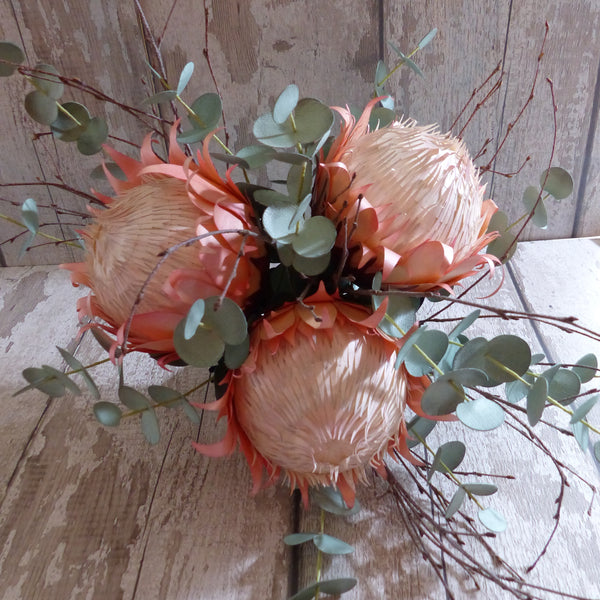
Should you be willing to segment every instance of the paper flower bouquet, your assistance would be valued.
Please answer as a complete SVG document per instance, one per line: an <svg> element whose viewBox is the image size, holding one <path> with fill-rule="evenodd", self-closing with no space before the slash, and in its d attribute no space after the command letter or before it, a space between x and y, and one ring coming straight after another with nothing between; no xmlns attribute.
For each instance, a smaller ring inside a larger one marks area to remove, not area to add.
<svg viewBox="0 0 600 600"><path fill-rule="evenodd" d="M281 480L300 493L306 506L314 489L318 505L333 503L342 514L354 506L356 488L373 469L385 479L391 474L387 462L402 459L414 464L428 482L437 471L457 483L453 497L439 501L446 519L451 519L469 498L478 505L483 526L497 533L507 526L502 515L477 499L495 493L494 484L461 482L453 473L465 454L464 443L451 441L432 449L426 438L439 420L457 420L478 431L493 430L505 420L505 396L513 403L522 401L531 427L551 404L568 413L576 439L586 447L590 430L599 433L585 418L599 397L595 394L574 405L583 385L597 375L597 358L587 353L576 366L537 367L543 357L532 354L528 342L515 335L469 338L469 328L480 314L479 308L443 332L427 319L427 306L445 307L462 300L465 290L500 271L516 245L516 236L480 181L480 174L461 139L395 115L393 101L383 90L388 68L379 64L373 100L355 114L347 107L329 107L314 98L301 98L297 85L286 86L271 109L254 122L255 144L233 151L220 139L221 99L209 92L188 103L183 99L194 65L184 67L176 88L155 72L164 89L147 104L180 103L188 118L164 122L165 136L150 132L134 156L106 144L108 125L77 102L61 102L66 84L76 88L79 82L62 76L50 65L27 66L17 45L0 43L0 75L9 76L16 70L34 85L24 103L33 120L49 126L55 138L76 144L82 154L105 153L104 173L115 193L93 193L89 221L78 233L84 250L81 262L66 264L74 284L90 290L76 305L82 331L91 331L114 364L121 367L132 352L147 353L166 369L184 366L207 369L217 400L207 403L190 396L202 386L188 392L155 385L141 391L128 386L121 372L118 398L97 398L92 410L104 426L117 426L123 417L137 417L150 444L159 441L161 408L179 406L194 420L200 410L216 411L227 424L223 439L215 444L192 443L199 452L217 458L240 450L248 461L254 491ZM93 396L98 394L90 369L67 351L60 351L72 370L67 375L49 366L26 368L24 375L30 385L53 397L80 391L73 378L82 377ZM544 197L570 195L573 181L565 171L550 164L526 195L529 221L542 219ZM30 233L25 250L41 232L35 201L24 201L21 226ZM301 598L346 591L354 580L315 583ZM345 551L343 545L319 538L319 551ZM287 539L290 545L316 539L298 534ZM399 63L418 69L409 57L399 52ZM416 46L424 48L435 36L434 30Z"/></svg>

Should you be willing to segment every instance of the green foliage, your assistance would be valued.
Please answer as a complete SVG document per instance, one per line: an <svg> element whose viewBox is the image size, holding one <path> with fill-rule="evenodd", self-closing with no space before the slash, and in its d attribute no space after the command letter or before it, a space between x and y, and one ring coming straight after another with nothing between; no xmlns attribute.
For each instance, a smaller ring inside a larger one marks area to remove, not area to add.
<svg viewBox="0 0 600 600"><path fill-rule="evenodd" d="M360 503L356 499L353 507L349 508L345 503L341 494L338 490L332 487L319 487L312 490L312 499L322 510L340 516L349 516L358 513L361 508Z"/></svg>
<svg viewBox="0 0 600 600"><path fill-rule="evenodd" d="M291 600L309 600L316 597L319 594L340 595L354 588L357 584L357 580L353 578L336 578L338 579L324 580L310 585L304 588L288 599Z"/></svg>
<svg viewBox="0 0 600 600"><path fill-rule="evenodd" d="M64 85L60 78L60 74L54 66L44 63L40 63L35 66L34 71L31 77L31 83L35 86L38 91L52 99L56 100L60 99L64 92Z"/></svg>
<svg viewBox="0 0 600 600"><path fill-rule="evenodd" d="M101 401L94 404L93 411L96 418L102 425L109 427L114 427L119 425L122 417L122 413L121 409L111 402Z"/></svg>
<svg viewBox="0 0 600 600"><path fill-rule="evenodd" d="M194 62L188 62L182 70L177 87L176 94L181 95L187 86L192 76L194 69Z"/></svg>
<svg viewBox="0 0 600 600"><path fill-rule="evenodd" d="M76 142L83 133L91 119L88 109L82 104L75 102L68 102L60 106L61 110L56 120L52 122L51 129L55 138L65 142Z"/></svg>
<svg viewBox="0 0 600 600"><path fill-rule="evenodd" d="M595 372L598 368L598 360L596 356L590 353L591 354L587 354L577 361L576 366L571 369L579 378L582 383L588 383L594 376Z"/></svg>
<svg viewBox="0 0 600 600"><path fill-rule="evenodd" d="M550 169L543 172L540 176L540 186L557 200L561 200L571 195L573 188L573 181L571 175L565 170L559 167L551 167Z"/></svg>
<svg viewBox="0 0 600 600"><path fill-rule="evenodd" d="M179 135L177 139L179 143L188 144L200 142L217 127L222 115L222 101L218 94L212 93L205 93L196 99L192 104L189 119L192 129Z"/></svg>
<svg viewBox="0 0 600 600"><path fill-rule="evenodd" d="M51 125L59 117L57 102L52 98L37 90L31 92L26 95L24 103L25 108L30 117L40 124L47 125Z"/></svg>
<svg viewBox="0 0 600 600"><path fill-rule="evenodd" d="M429 434L436 426L437 422L420 416L415 416L407 425L408 434L407 441L408 448L413 448L422 442L419 440L425 440Z"/></svg>
<svg viewBox="0 0 600 600"><path fill-rule="evenodd" d="M504 421L505 413L501 406L494 402L486 398L481 397L473 400L463 402L456 407L456 415L463 424L472 429L480 431L485 431L492 430L500 426Z"/></svg>
<svg viewBox="0 0 600 600"><path fill-rule="evenodd" d="M58 349L63 359L71 369L82 377L88 388L94 398L100 398L100 393L95 382L81 362L65 349L57 346Z"/></svg>
<svg viewBox="0 0 600 600"><path fill-rule="evenodd" d="M459 466L465 456L466 448L462 442L458 441L451 441L443 444L439 447L435 454L427 475L427 480L430 481L436 471L443 472L451 472Z"/></svg>
<svg viewBox="0 0 600 600"><path fill-rule="evenodd" d="M538 227L542 229L546 229L548 220L546 209L541 194L543 193L533 186L528 186L523 195L523 203L528 213L533 212L531 222Z"/></svg>
<svg viewBox="0 0 600 600"><path fill-rule="evenodd" d="M13 74L18 67L25 59L25 55L22 49L18 46L10 42L2 41L0 43L0 77L7 77Z"/></svg>

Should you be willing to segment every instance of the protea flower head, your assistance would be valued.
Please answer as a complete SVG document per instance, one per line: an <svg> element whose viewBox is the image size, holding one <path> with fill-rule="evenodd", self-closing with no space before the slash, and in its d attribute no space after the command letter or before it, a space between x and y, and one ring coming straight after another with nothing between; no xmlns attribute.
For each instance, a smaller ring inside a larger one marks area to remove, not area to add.
<svg viewBox="0 0 600 600"><path fill-rule="evenodd" d="M346 244L352 252L351 259L354 267L383 272L384 283L421 291L443 287L448 288L483 264L493 265L493 257L477 254L497 235L486 233L489 222L497 208L492 200L484 200L485 188L463 142L449 135L437 132L434 126L421 127L412 121L396 121L389 126L370 132L368 122L374 99L356 123L348 110L338 108L344 122L340 134L323 160L316 187L326 203L328 215L338 221L347 219L351 233L347 240L340 236L337 244Z"/></svg>
<svg viewBox="0 0 600 600"><path fill-rule="evenodd" d="M213 445L194 444L198 450L212 457L232 453L238 441L252 471L255 492L263 486L263 470L267 472L269 482L283 474L292 488L300 488L306 502L308 486L333 484L338 487L349 506L354 502L355 484L365 478L366 469L371 466L383 471L383 457L396 450L411 459L407 449L404 416L406 404L420 412L420 398L427 384L426 378L413 378L402 368L394 369L394 356L399 344L375 328L386 310L384 304L376 313L327 295L322 284L318 292L301 303L288 304L257 323L252 331L250 356L241 368L228 374L225 379L226 393L213 404L199 406L219 411L227 420L227 433L222 441Z"/></svg>
<svg viewBox="0 0 600 600"><path fill-rule="evenodd" d="M176 125L172 128L168 162L163 162L152 150L150 136L143 143L140 162L109 148L104 148L126 175L127 181L115 179L106 168L106 174L116 192L115 198L96 194L107 208L91 209L94 219L82 232L87 247L84 262L62 265L71 271L74 285L83 284L91 289L91 294L77 305L80 317L93 319L92 325L114 336L112 351L123 341L124 328L133 310L128 339L128 349L144 351L160 356L163 363L176 359L172 338L174 329L196 299L221 294L227 286L227 295L241 305L259 288L260 273L253 260L265 252L252 238L245 239L237 233L209 236L191 245L182 247L171 253L149 281L140 297L140 291L159 260L160 253L195 236L224 229L246 230L251 228L251 208L242 194L228 176L224 181L216 170L210 158L206 141L195 162L184 154L176 143ZM235 268L235 276L229 280Z"/></svg>

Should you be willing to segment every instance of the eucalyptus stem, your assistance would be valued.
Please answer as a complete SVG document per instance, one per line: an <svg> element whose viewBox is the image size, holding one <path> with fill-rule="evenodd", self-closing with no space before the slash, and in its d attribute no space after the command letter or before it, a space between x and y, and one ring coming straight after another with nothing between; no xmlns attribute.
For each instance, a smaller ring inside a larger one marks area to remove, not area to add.
<svg viewBox="0 0 600 600"><path fill-rule="evenodd" d="M314 600L319 600L320 592L319 587L319 583L321 579L322 574L322 570L323 554L321 549L317 549L316 574L316 580L317 586L315 592ZM320 535L324 535L325 513L324 509L321 509L320 516Z"/></svg>
<svg viewBox="0 0 600 600"><path fill-rule="evenodd" d="M81 367L81 368L65 372L65 375L69 376L80 373L88 369L90 369L110 361L110 357L105 357L107 358L102 359L90 364Z"/></svg>
<svg viewBox="0 0 600 600"><path fill-rule="evenodd" d="M41 236L54 242L64 244L75 247L80 248L80 246L75 242L65 240L40 231L38 231L34 234ZM0 212L0 218L10 223L18 226L24 229L28 229L28 227L21 222L6 215Z"/></svg>
<svg viewBox="0 0 600 600"><path fill-rule="evenodd" d="M56 100L56 105L59 111L61 112L69 118L78 126L82 126L83 124L71 113L66 109L57 101Z"/></svg>

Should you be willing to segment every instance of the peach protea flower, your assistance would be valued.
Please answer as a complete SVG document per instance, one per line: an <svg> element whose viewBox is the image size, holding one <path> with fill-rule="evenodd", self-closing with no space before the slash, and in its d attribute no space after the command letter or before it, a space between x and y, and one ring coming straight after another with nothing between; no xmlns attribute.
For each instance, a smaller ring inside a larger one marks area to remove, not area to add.
<svg viewBox="0 0 600 600"><path fill-rule="evenodd" d="M434 126L420 127L412 121L398 121L384 128L369 133L368 120L376 99L371 102L357 123L347 109L337 108L343 119L342 130L323 160L317 182L317 189L325 202L328 216L339 221L346 218L351 225L356 220L356 226L347 243L351 251L351 264L357 268L367 268L369 272L383 271L383 283L420 291L443 287L448 289L483 264L494 265L493 256L477 254L497 235L485 233L489 222L497 208L492 200L484 200L484 188L463 142L451 136L438 133ZM342 233L338 240L338 246L346 243Z"/></svg>
<svg viewBox="0 0 600 600"><path fill-rule="evenodd" d="M62 265L71 271L74 285L84 284L93 292L78 303L79 316L93 319L93 325L117 337L112 343L112 353L123 341L124 329L142 287L158 261L158 255L176 244L205 233L225 229L252 229L252 213L249 204L229 176L223 182L210 159L207 139L195 162L184 154L176 143L176 124L172 127L168 162L164 162L152 151L150 135L146 138L141 149L141 160L137 161L109 148L104 148L127 176L126 182L114 178L106 168L106 174L116 192L115 199L96 193L107 209L90 209L95 219L82 233L86 243L85 262ZM160 356L163 363L176 359L172 339L174 329L196 299L221 294L227 285L227 295L240 305L259 288L260 272L253 260L265 254L253 237L245 239L237 233L210 236L195 244L181 248L171 254L148 284L132 318L127 349L147 352ZM239 260L235 277L227 284L243 245L243 254Z"/></svg>
<svg viewBox="0 0 600 600"><path fill-rule="evenodd" d="M282 473L292 488L299 487L306 503L308 486L334 484L340 489L348 505L353 506L355 483L364 480L367 467L372 466L383 472L383 457L396 449L411 460L406 443L405 408L407 404L420 413L420 399L428 382L427 378L413 378L402 368L394 369L394 355L400 344L375 329L386 310L385 303L374 314L361 306L348 303L327 294L322 283L317 293L306 299L305 304L291 303L274 312L256 324L252 330L250 356L239 370L228 372L223 384L227 386L224 395L214 403L197 406L218 411L227 418L227 433L221 442L211 445L194 444L197 450L212 457L232 453L238 441L250 467L256 492L263 484L263 469L268 473L268 482L274 481Z"/></svg>

